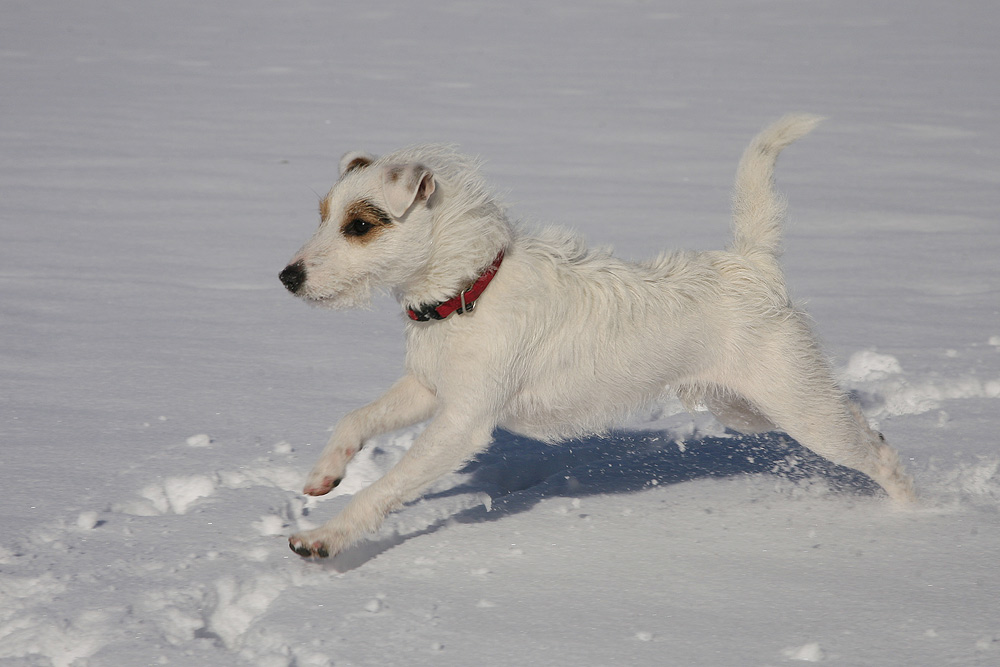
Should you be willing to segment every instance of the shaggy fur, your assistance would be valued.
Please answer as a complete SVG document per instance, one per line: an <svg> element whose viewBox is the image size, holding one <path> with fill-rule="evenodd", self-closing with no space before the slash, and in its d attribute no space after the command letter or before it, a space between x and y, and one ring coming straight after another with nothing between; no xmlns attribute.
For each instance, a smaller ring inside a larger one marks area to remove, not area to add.
<svg viewBox="0 0 1000 667"><path fill-rule="evenodd" d="M401 461L378 481L355 495L342 513L319 528L291 536L289 545L302 556L334 555L378 527L386 514L419 495L430 483L487 448L496 427L551 442L604 430L639 406L673 391L689 406L705 405L727 426L746 433L780 429L820 455L869 475L896 501L913 500L912 484L894 453L837 385L802 313L790 303L778 261L784 204L772 186L778 152L818 124L816 116L794 115L783 118L754 138L739 164L734 199L734 242L726 252L669 252L644 263L627 263L602 250L592 250L568 231L550 227L531 237L514 229L479 174L477 163L446 146L418 146L379 158L351 152L341 161L341 177L321 204L324 219L318 231L281 274L282 281L295 295L320 306L341 307L365 304L374 289L390 289L404 308L443 301L466 289L503 248L506 259L472 312L430 322L407 322L406 374L380 398L343 418L305 483L305 494L324 495L339 483L352 456L374 435L428 419L430 423Z"/></svg>

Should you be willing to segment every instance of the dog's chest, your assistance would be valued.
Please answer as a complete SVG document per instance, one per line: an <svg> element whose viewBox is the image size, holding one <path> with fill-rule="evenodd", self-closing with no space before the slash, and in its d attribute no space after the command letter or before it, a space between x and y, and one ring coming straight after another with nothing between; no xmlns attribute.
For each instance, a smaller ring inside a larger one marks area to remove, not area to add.
<svg viewBox="0 0 1000 667"><path fill-rule="evenodd" d="M449 322L430 322L418 324L408 324L406 335L406 368L422 383L436 393L441 382L442 372L447 370L452 356L451 347L452 347Z"/></svg>

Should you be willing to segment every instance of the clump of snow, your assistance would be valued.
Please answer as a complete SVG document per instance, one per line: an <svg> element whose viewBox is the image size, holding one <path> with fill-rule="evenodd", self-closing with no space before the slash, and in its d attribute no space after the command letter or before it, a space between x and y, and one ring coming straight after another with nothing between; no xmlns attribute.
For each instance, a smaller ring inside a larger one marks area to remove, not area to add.
<svg viewBox="0 0 1000 667"><path fill-rule="evenodd" d="M241 647L244 635L258 617L262 615L288 585L286 578L272 575L263 575L246 580L241 580L234 577L224 577L216 582L214 593L209 599L209 603L214 609L208 619L207 628L218 636L226 646L232 649Z"/></svg>
<svg viewBox="0 0 1000 667"><path fill-rule="evenodd" d="M975 645L977 650L982 651L992 651L1000 648L1000 638L996 635L985 635L977 640Z"/></svg>
<svg viewBox="0 0 1000 667"><path fill-rule="evenodd" d="M821 662L825 657L819 643L811 642L798 647L786 649L783 653L787 659L810 662Z"/></svg>
<svg viewBox="0 0 1000 667"><path fill-rule="evenodd" d="M842 378L847 382L868 382L885 379L890 376L902 373L902 369L898 360L891 355L881 354L871 350L865 350L852 354L842 374Z"/></svg>
<svg viewBox="0 0 1000 667"><path fill-rule="evenodd" d="M205 434L198 434L189 437L186 439L186 443L189 447L198 448L209 447L213 441L209 435Z"/></svg>
<svg viewBox="0 0 1000 667"><path fill-rule="evenodd" d="M273 515L262 516L260 521L254 523L253 526L259 535L264 536L280 535L287 532L287 523L281 516Z"/></svg>
<svg viewBox="0 0 1000 667"><path fill-rule="evenodd" d="M1000 506L1000 457L990 457L980 455L975 462L960 462L953 468L943 472L935 482L934 488L943 495L957 496L978 504L985 503L991 507Z"/></svg>
<svg viewBox="0 0 1000 667"><path fill-rule="evenodd" d="M215 492L216 484L213 479L203 475L169 477L160 483L147 485L138 492L144 501L130 501L116 504L115 508L119 511L140 516L146 516L170 513L183 514L199 499L210 496Z"/></svg>
<svg viewBox="0 0 1000 667"><path fill-rule="evenodd" d="M184 477L170 477L165 480L163 486L166 498L172 511L178 514L184 514L193 503L199 499L212 495L216 488L215 483L210 477L199 475L192 475Z"/></svg>
<svg viewBox="0 0 1000 667"><path fill-rule="evenodd" d="M926 413L940 408L945 401L976 398L989 398L994 399L1000 397L1000 381L983 381L974 377L966 376L951 379L922 381L890 380L874 384L882 399L882 405L878 413L882 415L895 416Z"/></svg>

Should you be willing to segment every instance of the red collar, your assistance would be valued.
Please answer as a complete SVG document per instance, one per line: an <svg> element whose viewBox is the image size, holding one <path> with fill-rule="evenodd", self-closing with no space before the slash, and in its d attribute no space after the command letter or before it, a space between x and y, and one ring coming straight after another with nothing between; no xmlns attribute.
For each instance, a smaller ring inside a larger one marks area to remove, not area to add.
<svg viewBox="0 0 1000 667"><path fill-rule="evenodd" d="M477 299L479 298L496 274L504 257L504 252L502 249L497 255L492 264L484 270L470 287L456 296L444 302L418 306L420 307L406 309L407 315L415 321L441 320L456 312L460 314L471 312Z"/></svg>

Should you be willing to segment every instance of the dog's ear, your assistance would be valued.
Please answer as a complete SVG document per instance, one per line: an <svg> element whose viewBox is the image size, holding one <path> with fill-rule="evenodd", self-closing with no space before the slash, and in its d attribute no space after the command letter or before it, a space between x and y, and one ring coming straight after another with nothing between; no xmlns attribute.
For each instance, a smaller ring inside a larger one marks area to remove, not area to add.
<svg viewBox="0 0 1000 667"><path fill-rule="evenodd" d="M355 169L365 167L369 165L374 161L375 157L369 154L358 151L351 151L344 154L339 165L339 175L342 177L347 173Z"/></svg>
<svg viewBox="0 0 1000 667"><path fill-rule="evenodd" d="M416 201L428 201L435 190L434 174L425 166L417 163L411 163L404 165L388 165L383 169L382 180L383 193L390 214L396 218L401 218Z"/></svg>

